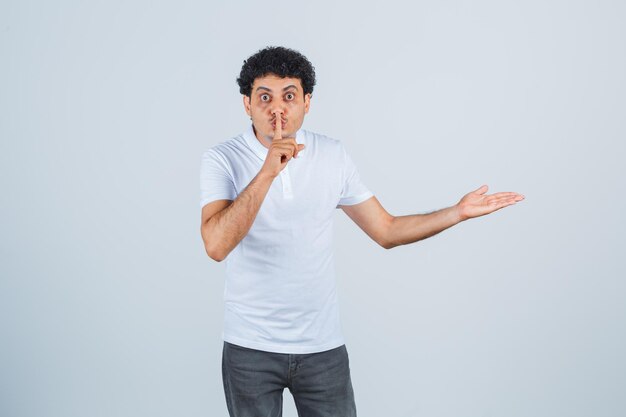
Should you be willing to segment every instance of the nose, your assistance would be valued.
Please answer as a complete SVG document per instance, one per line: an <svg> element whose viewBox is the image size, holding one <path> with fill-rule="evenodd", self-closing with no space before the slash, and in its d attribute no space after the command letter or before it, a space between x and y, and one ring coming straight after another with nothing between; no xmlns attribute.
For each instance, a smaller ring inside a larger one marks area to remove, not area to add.
<svg viewBox="0 0 626 417"><path fill-rule="evenodd" d="M284 108L280 105L274 105L270 110L270 111L275 118L281 118L281 119L285 117L285 113Z"/></svg>

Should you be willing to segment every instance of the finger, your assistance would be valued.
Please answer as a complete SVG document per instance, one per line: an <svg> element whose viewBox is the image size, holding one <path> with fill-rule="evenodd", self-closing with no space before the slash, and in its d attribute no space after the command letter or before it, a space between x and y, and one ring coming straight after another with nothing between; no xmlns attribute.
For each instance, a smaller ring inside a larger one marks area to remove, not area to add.
<svg viewBox="0 0 626 417"><path fill-rule="evenodd" d="M293 157L294 153L294 149L293 145L286 143L282 143L280 144L275 146L275 150L276 148L278 152L282 159L283 156L288 156L289 158Z"/></svg>
<svg viewBox="0 0 626 417"><path fill-rule="evenodd" d="M291 160L293 156L291 149L288 149L281 157L281 163L285 164ZM283 156L285 158L284 161L282 160Z"/></svg>
<svg viewBox="0 0 626 417"><path fill-rule="evenodd" d="M474 191L473 192L481 195L486 193L488 191L488 187L487 185L483 185Z"/></svg>
<svg viewBox="0 0 626 417"><path fill-rule="evenodd" d="M500 192L492 194L490 196L498 198L505 197L509 197L514 198L512 197L520 196L523 198L519 193L513 192Z"/></svg>
<svg viewBox="0 0 626 417"><path fill-rule="evenodd" d="M298 154L299 150L298 145L295 139L296 138L289 138L291 139L290 141L293 146L293 157L296 158Z"/></svg>
<svg viewBox="0 0 626 417"><path fill-rule="evenodd" d="M291 151L294 158L298 157L298 145L296 142L296 138L292 138L291 137L287 138L282 138L281 142L282 142L291 147Z"/></svg>
<svg viewBox="0 0 626 417"><path fill-rule="evenodd" d="M304 144L295 144L297 145L296 154L295 152L294 157L298 158L297 157L299 152L303 150L305 146Z"/></svg>
<svg viewBox="0 0 626 417"><path fill-rule="evenodd" d="M516 204L517 202L513 200L508 200L506 201L505 201L498 203L497 208L498 210L502 208Z"/></svg>
<svg viewBox="0 0 626 417"><path fill-rule="evenodd" d="M305 148L305 144L298 144L293 136L288 138L277 139L277 148L284 150L290 150L293 157L297 159L299 152Z"/></svg>
<svg viewBox="0 0 626 417"><path fill-rule="evenodd" d="M497 199L493 200L491 204L499 208L514 204L518 202L514 197L504 197Z"/></svg>
<svg viewBox="0 0 626 417"><path fill-rule="evenodd" d="M277 111L274 113L275 117L275 124L274 135L274 139L281 139L282 137L282 116L281 112Z"/></svg>
<svg viewBox="0 0 626 417"><path fill-rule="evenodd" d="M494 194L492 195L486 196L485 200L490 201L499 201L510 200L514 200L517 194L513 194L509 195L505 194Z"/></svg>
<svg viewBox="0 0 626 417"><path fill-rule="evenodd" d="M291 154L290 150L281 148L275 148L276 150L274 154L279 160L282 165L288 161Z"/></svg>
<svg viewBox="0 0 626 417"><path fill-rule="evenodd" d="M505 193L502 195L496 196L499 198L507 199L518 202L524 200L525 198L524 196L518 193Z"/></svg>
<svg viewBox="0 0 626 417"><path fill-rule="evenodd" d="M526 198L522 195L518 193L512 193L503 197L508 198L517 202L517 201L521 201L525 199Z"/></svg>

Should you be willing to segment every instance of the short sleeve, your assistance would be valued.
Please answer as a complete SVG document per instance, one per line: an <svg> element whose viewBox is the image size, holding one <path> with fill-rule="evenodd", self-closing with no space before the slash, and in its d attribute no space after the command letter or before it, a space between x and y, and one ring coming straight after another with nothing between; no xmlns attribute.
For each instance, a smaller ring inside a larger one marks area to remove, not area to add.
<svg viewBox="0 0 626 417"><path fill-rule="evenodd" d="M237 195L233 180L233 176L226 158L220 153L213 149L209 149L203 153L201 161L200 174L200 187L201 191L200 200L200 208L210 202L223 199L230 200L235 200Z"/></svg>
<svg viewBox="0 0 626 417"><path fill-rule="evenodd" d="M343 183L341 195L337 207L344 205L354 205L364 201L373 196L373 193L362 183L356 167L352 159L347 152L343 144L341 144L341 148L343 164Z"/></svg>

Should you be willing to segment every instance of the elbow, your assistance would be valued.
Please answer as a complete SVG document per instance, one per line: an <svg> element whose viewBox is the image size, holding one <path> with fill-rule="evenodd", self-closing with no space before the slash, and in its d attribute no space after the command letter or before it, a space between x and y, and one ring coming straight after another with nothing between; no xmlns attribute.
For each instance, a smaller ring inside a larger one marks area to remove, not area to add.
<svg viewBox="0 0 626 417"><path fill-rule="evenodd" d="M385 249L391 249L400 245L394 242L393 237L393 222L396 217L389 215L385 227L384 231L381 235L376 241L379 245Z"/></svg>
<svg viewBox="0 0 626 417"><path fill-rule="evenodd" d="M228 254L218 245L216 243L217 240L211 237L207 230L205 230L205 223L201 227L201 234L206 254L213 260L217 262L220 262L224 260Z"/></svg>
<svg viewBox="0 0 626 417"><path fill-rule="evenodd" d="M399 245L393 243L389 241L379 241L378 244L385 249L391 249Z"/></svg>
<svg viewBox="0 0 626 417"><path fill-rule="evenodd" d="M221 262L225 259L227 254L223 253L224 252L205 244L205 250L208 256L213 260L217 262Z"/></svg>
<svg viewBox="0 0 626 417"><path fill-rule="evenodd" d="M214 239L208 239L205 234L203 238L205 250L207 255L213 260L217 262L220 262L224 260L228 254L223 248L216 244Z"/></svg>
<svg viewBox="0 0 626 417"><path fill-rule="evenodd" d="M376 240L376 241L382 248L387 249L391 249L399 245L400 244L396 243L391 239L387 236L381 237L377 239Z"/></svg>

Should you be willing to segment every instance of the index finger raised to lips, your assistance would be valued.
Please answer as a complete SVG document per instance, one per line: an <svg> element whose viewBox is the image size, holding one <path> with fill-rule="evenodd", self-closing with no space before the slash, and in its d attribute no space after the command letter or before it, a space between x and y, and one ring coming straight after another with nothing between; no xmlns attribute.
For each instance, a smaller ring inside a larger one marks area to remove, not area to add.
<svg viewBox="0 0 626 417"><path fill-rule="evenodd" d="M275 119L274 138L278 139L282 138L282 122L280 113L276 112L278 113L275 113Z"/></svg>

